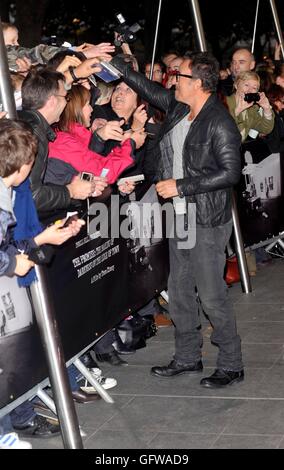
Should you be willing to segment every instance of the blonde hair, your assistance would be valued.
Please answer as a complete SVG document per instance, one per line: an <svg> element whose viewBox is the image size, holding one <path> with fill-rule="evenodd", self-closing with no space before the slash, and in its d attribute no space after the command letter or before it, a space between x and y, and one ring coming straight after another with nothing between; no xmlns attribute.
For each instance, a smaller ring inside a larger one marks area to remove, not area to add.
<svg viewBox="0 0 284 470"><path fill-rule="evenodd" d="M97 82L97 88L99 89L100 93L100 94L95 104L97 105L101 105L109 103L115 86L113 83Z"/></svg>
<svg viewBox="0 0 284 470"><path fill-rule="evenodd" d="M258 74L256 72L252 71L245 71L247 72L243 72L239 73L234 82L234 87L237 88L240 82L247 80L253 80L257 82L259 87L260 85L260 78Z"/></svg>

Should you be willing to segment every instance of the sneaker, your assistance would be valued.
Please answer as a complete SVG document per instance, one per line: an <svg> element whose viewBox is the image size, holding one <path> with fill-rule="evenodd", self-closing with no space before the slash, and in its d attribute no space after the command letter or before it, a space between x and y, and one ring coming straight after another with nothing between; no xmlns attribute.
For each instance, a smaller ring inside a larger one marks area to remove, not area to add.
<svg viewBox="0 0 284 470"><path fill-rule="evenodd" d="M32 449L32 445L27 441L20 440L16 432L11 432L0 436L0 449Z"/></svg>
<svg viewBox="0 0 284 470"><path fill-rule="evenodd" d="M114 378L107 378L102 375L102 373L101 369L97 368L91 368L90 371L94 377L98 382L104 389L109 389L115 387L117 384L117 380ZM85 381L85 386L81 387L80 386L81 390L87 393L96 393L97 391L94 387L90 386L87 386L88 381L86 379Z"/></svg>

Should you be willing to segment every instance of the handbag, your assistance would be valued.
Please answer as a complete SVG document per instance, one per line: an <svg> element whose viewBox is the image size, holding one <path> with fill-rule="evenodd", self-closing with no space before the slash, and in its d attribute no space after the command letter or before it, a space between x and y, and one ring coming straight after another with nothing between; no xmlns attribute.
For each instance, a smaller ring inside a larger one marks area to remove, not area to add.
<svg viewBox="0 0 284 470"><path fill-rule="evenodd" d="M155 335L157 330L154 320L152 316L141 316L138 314L133 314L128 317L120 323L117 327L117 331L124 345L131 350L132 349L138 349L146 347L146 340Z"/></svg>

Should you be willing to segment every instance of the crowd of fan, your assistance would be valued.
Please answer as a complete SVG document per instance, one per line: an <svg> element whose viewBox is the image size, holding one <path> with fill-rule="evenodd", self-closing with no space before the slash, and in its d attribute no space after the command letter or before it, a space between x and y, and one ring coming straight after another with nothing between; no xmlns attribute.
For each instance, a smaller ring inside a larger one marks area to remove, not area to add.
<svg viewBox="0 0 284 470"><path fill-rule="evenodd" d="M25 144L25 135L29 137L30 156L9 170L1 160L0 167L0 188L11 188L22 184L29 173L30 188L39 218L47 224L60 214L63 220L69 208L78 209L89 198L110 194L110 188L126 198L135 188L135 184L129 181L116 187L115 183L121 175L126 176L143 173L148 180L154 183L158 162L153 159L153 150L164 120L164 113L147 102L122 80L107 84L93 75L101 70L99 61L111 61L116 48L108 42L97 45L85 44L75 48L55 47L39 45L29 50L18 45L18 29L12 24L2 23L19 122L5 119L5 111L1 113L0 130L0 152L4 151L6 136L15 135L21 150ZM233 54L230 66L227 70L221 70L218 91L219 97L234 119L244 142L252 136L251 130L264 140L271 153L284 151L284 68L279 45L273 58L257 64L252 53L246 48L237 49ZM53 436L59 433L59 425L36 413L42 404L34 402L26 402L2 420L2 434L9 437L13 431L11 426L22 435ZM119 355L135 352L121 342L117 329L113 329L98 342L92 351L80 358L106 389L116 385L115 379L104 378L94 359L113 365L128 365ZM12 202L5 206L1 199L0 207L1 241L0 275L26 275L33 266L27 255L4 250L6 234L18 216L13 213ZM174 90L183 58L171 51L154 63L151 77L151 63L144 64L143 72L160 86ZM62 229L63 223L29 237L31 246L47 243L61 244L70 237L77 234L84 222L77 221L70 227ZM74 399L82 404L99 398L97 393L88 393L78 385L78 373L72 366L69 370L70 381ZM137 313L148 319L156 315L156 322L164 325L171 324L161 313L158 302L154 299ZM127 44L123 44L121 56L135 71L141 68ZM247 93L260 93L257 100L249 102L244 98ZM94 177L90 182L80 178L82 172L92 173ZM15 177L24 166L25 172L21 179ZM4 219L10 210L11 220ZM26 445L17 439L18 447Z"/></svg>

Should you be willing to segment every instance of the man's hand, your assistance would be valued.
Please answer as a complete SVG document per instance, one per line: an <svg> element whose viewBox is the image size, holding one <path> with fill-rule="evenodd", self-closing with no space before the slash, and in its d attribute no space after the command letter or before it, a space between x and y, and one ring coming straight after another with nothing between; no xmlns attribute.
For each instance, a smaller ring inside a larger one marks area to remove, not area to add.
<svg viewBox="0 0 284 470"><path fill-rule="evenodd" d="M96 186L95 180L91 181L81 180L79 176L75 176L72 181L72 182L68 185L67 186L68 191L69 189L70 197L74 199L84 200L91 196L95 192Z"/></svg>
<svg viewBox="0 0 284 470"><path fill-rule="evenodd" d="M28 259L28 255L24 254L20 254L15 256L16 260L16 265L14 273L19 276L23 276L27 274L32 267L34 267L34 262L33 262Z"/></svg>
<svg viewBox="0 0 284 470"><path fill-rule="evenodd" d="M118 188L121 193L126 194L130 194L135 188L135 182L131 181L125 181L125 182L119 185Z"/></svg>
<svg viewBox="0 0 284 470"><path fill-rule="evenodd" d="M81 60L79 59L75 56L72 56L68 55L70 56L65 56L61 63L60 63L56 69L56 71L57 71L64 74L67 70L68 71L69 66L76 67L77 67L81 64Z"/></svg>
<svg viewBox="0 0 284 470"><path fill-rule="evenodd" d="M95 184L95 190L92 194L93 197L96 197L101 195L106 187L108 186L108 182L106 178L107 177L95 176L94 175L93 181Z"/></svg>
<svg viewBox="0 0 284 470"><path fill-rule="evenodd" d="M99 57L94 57L90 59L87 59L74 69L75 74L78 79L82 78L86 78L94 73L99 72L101 71L101 67L99 63L101 59L102 60L110 61L112 57L108 54L104 54Z"/></svg>
<svg viewBox="0 0 284 470"><path fill-rule="evenodd" d="M161 181L156 184L156 190L159 195L160 196L165 199L173 197L178 196L176 181L175 179L166 179L168 180Z"/></svg>

